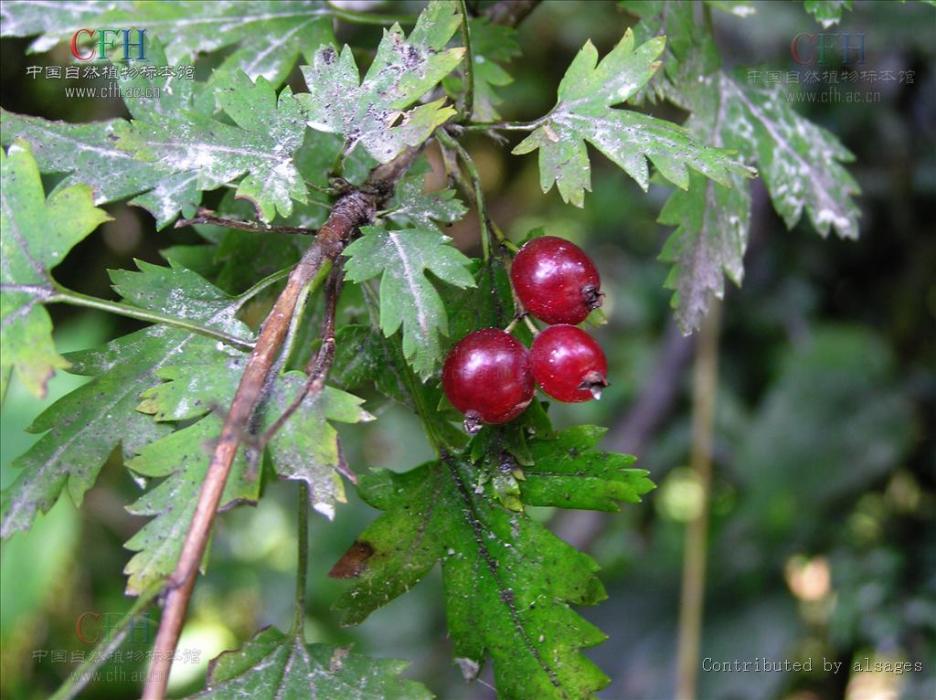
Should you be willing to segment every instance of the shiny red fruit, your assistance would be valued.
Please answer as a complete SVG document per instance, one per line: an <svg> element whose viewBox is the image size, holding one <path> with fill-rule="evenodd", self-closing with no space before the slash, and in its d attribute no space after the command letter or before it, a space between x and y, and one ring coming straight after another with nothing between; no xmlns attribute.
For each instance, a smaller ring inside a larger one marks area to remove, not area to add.
<svg viewBox="0 0 936 700"><path fill-rule="evenodd" d="M565 402L581 402L600 398L601 390L607 386L607 363L605 355L598 343L586 332L572 325L561 324L549 327L537 335L530 351L531 366L535 381L545 393L558 400Z"/></svg>
<svg viewBox="0 0 936 700"><path fill-rule="evenodd" d="M457 343L446 358L442 375L443 388L450 402L465 415L465 427L470 432L476 432L480 427L480 423L499 424L511 421L524 411L531 401L534 393L534 384L530 366L528 350L510 334L500 329L486 328L470 334Z"/></svg>
<svg viewBox="0 0 936 700"><path fill-rule="evenodd" d="M511 266L511 278L518 297L526 310L548 324L568 323L573 324L581 323L593 309L601 305L600 278L598 271L586 253L573 243L557 237L547 236L534 239L525 244L517 254Z"/></svg>

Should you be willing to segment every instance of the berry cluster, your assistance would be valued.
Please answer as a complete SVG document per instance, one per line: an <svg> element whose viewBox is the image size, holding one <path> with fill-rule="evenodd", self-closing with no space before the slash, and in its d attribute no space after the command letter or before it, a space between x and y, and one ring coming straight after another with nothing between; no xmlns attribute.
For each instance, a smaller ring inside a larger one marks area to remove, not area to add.
<svg viewBox="0 0 936 700"><path fill-rule="evenodd" d="M601 305L600 277L593 263L579 247L560 238L547 236L529 241L517 254L511 268L511 280L518 298L527 312L551 326L536 335L529 351L506 330L487 328L471 333L454 346L446 358L442 375L443 388L450 402L465 415L465 427L474 433L482 423L499 424L509 422L521 414L532 401L535 383L547 395L564 402L580 402L600 397L601 389L607 386L607 361L598 343L587 333L574 325L582 322L592 310Z"/></svg>

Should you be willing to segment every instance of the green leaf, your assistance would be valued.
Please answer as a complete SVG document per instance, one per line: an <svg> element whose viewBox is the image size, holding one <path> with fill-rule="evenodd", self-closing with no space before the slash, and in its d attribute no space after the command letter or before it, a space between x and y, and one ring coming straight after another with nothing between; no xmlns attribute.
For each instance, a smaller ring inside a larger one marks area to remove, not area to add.
<svg viewBox="0 0 936 700"><path fill-rule="evenodd" d="M120 119L82 124L73 124L17 114L0 109L2 143L7 146L15 136L29 142L41 172L67 174L52 193L83 183L90 185L96 205L141 194L129 203L146 208L156 218L158 229L166 226L181 210L186 215L193 214L201 198L195 173L176 173L161 164L141 162L114 144L127 123Z"/></svg>
<svg viewBox="0 0 936 700"><path fill-rule="evenodd" d="M804 0L804 9L810 14L820 23L823 28L827 29L839 23L841 19L843 11L852 9L852 0Z"/></svg>
<svg viewBox="0 0 936 700"><path fill-rule="evenodd" d="M211 448L221 431L222 420L216 415L210 414L196 423L145 446L137 456L127 462L127 467L142 478L166 478L126 509L132 514L139 516L155 516L126 542L125 547L136 552L123 571L128 575L127 594L138 595L152 584L169 576L176 566L211 458ZM246 460L238 454L226 484L219 509L223 511L243 502L256 502L260 495L260 474L247 475Z"/></svg>
<svg viewBox="0 0 936 700"><path fill-rule="evenodd" d="M169 575L174 570L210 461L213 444L221 432L221 421L210 409L231 404L247 355L217 353L187 359L185 365L169 365L159 371L160 378L170 380L144 391L137 410L153 414L158 422L199 420L195 424L147 446L127 466L142 477L169 477L128 508L135 515L157 515L125 544L137 553L127 565L128 593L135 594ZM328 421L357 422L372 419L361 407L362 399L327 386L319 396L307 400L279 430L267 447L275 472L280 478L305 481L309 485L310 505L325 516L333 518L336 502L346 502L343 485L337 470L342 462L337 433ZM278 378L257 414L258 433L269 428L304 387L306 376L293 371ZM242 502L254 502L259 497L260 481L257 468L251 473L244 452L238 452L222 500L222 510Z"/></svg>
<svg viewBox="0 0 936 700"><path fill-rule="evenodd" d="M161 68L172 67L166 56L164 46L158 39L146 37L146 60L133 62L139 70L126 73L118 72L118 85L128 96L123 99L124 104L133 118L156 120L164 116L170 116L177 111L190 109L197 100L196 96L204 92L204 83L194 81L173 73L168 77L160 76ZM119 69L123 65L117 62L112 64ZM151 93L154 97L145 97Z"/></svg>
<svg viewBox="0 0 936 700"><path fill-rule="evenodd" d="M476 258L471 260L470 270L475 282L474 288L468 289L444 288L442 295L449 322L449 337L452 344L459 341L471 332L488 327L504 327L515 317L514 301L508 271L500 259L493 257L488 263ZM524 335L526 326L520 323L513 332L524 343L532 340Z"/></svg>
<svg viewBox="0 0 936 700"><path fill-rule="evenodd" d="M330 519L334 518L336 502L346 503L344 488L338 469L343 465L337 432L329 421L349 423L366 422L374 418L362 408L363 399L332 387L325 387L315 399L307 400L299 411L283 426L270 443L269 450L275 470L280 478L305 481L309 485L310 501L313 508ZM305 381L305 375L295 371L284 376L265 412L265 428L275 420L299 392Z"/></svg>
<svg viewBox="0 0 936 700"><path fill-rule="evenodd" d="M672 304L677 322L683 332L687 334L699 328L713 298L724 299L724 274L740 287L744 273L743 256L747 245L750 214L750 197L745 183L741 182L734 188L730 188L694 175L688 191L674 190L657 219L660 223L678 227L667 240L660 255L661 260L674 263L664 286L674 290Z"/></svg>
<svg viewBox="0 0 936 700"><path fill-rule="evenodd" d="M54 403L33 422L29 432L45 433L29 450L12 462L19 475L2 494L0 537L7 538L15 532L29 528L37 512L47 512L66 488L77 506L94 483L102 465L118 444L125 460L142 450L144 446L170 431L136 409L141 393L159 382L159 372L183 359L196 365L237 352L206 336L160 324L111 341L103 348L67 354L70 372L94 378ZM241 302L228 297L194 273L176 266L166 268L139 262L140 273L125 271L111 273L118 290L129 302L154 311L174 315L248 340L246 327L234 317Z"/></svg>
<svg viewBox="0 0 936 700"><path fill-rule="evenodd" d="M631 468L636 460L632 455L599 452L596 448L607 429L594 426L581 425L558 432L554 440L542 439L533 441L530 446L533 465L524 467L520 485L523 503L532 505L607 511L618 511L620 502L639 503L640 497L654 488L646 470Z"/></svg>
<svg viewBox="0 0 936 700"><path fill-rule="evenodd" d="M592 561L519 511L499 505L498 490L516 508L516 489L498 482L500 456L494 455L478 467L452 454L402 474L381 470L362 479L359 488L363 500L385 512L363 532L331 572L333 577L354 579L353 585L335 603L344 624L359 623L375 610L409 589L441 560L445 587L447 620L457 662L469 680L477 676L486 658L493 658L497 691L509 698L587 698L607 683L607 677L579 651L604 641L602 632L572 611L569 604L592 605L606 597ZM525 480L519 480L521 499L529 497L531 503L615 509L618 500L634 500L651 488L642 471L627 469L633 458L593 451L601 430L580 427L533 445L537 464L524 469Z"/></svg>
<svg viewBox="0 0 936 700"><path fill-rule="evenodd" d="M38 168L26 142L15 142L7 152L0 151L2 162L2 209L0 215L0 245L3 263L0 267L0 320L3 328L0 337L0 398L5 397L7 380L12 369L30 392L38 396L44 396L47 382L56 369L66 368L69 363L56 352L51 333L51 320L41 303L56 291L50 270L60 263L71 249L103 222L110 219L106 212L93 206L90 187L75 185L59 190L46 199Z"/></svg>
<svg viewBox="0 0 936 700"><path fill-rule="evenodd" d="M2 36L42 35L30 46L30 51L43 52L70 40L76 29L83 27L129 27L146 30L147 38L157 36L165 43L170 66L191 62L201 54L235 47L216 70L221 76L241 70L253 80L263 76L276 87L284 81L301 51L312 51L330 35L334 10L325 1L291 0L254 0L248 3L227 1L192 3L184 0L136 3L128 6L106 0L94 0L77 3L41 3L13 1L2 4ZM135 31L129 39L136 42Z"/></svg>
<svg viewBox="0 0 936 700"><path fill-rule="evenodd" d="M408 664L398 660L373 658L353 653L349 649L325 644L306 644L299 635L285 634L269 626L262 630L237 651L224 652L210 664L206 690L191 697L200 699L215 698L250 697L256 700L277 700L281 698L327 698L335 700L427 700L433 696L423 685L399 676Z"/></svg>
<svg viewBox="0 0 936 700"><path fill-rule="evenodd" d="M285 81L300 55L310 62L315 50L324 44L331 44L335 42L333 27L334 21L331 17L316 16L316 8L311 8L306 4L305 13L284 17L270 22L260 31L253 31L244 38L234 52L228 55L212 74L210 83L222 82L239 73L245 73L252 81L262 77L274 87L278 87Z"/></svg>
<svg viewBox="0 0 936 700"><path fill-rule="evenodd" d="M372 416L362 408L363 399L326 385L318 396L307 398L275 435L268 448L275 473L282 478L305 481L309 486L311 506L329 518L333 517L336 503L345 501L344 487L337 471L341 464L338 434L329 421L353 423L371 420ZM159 369L159 378L165 381L143 391L138 410L152 414L157 421L189 421L206 415L213 407L230 405L247 361L247 354L227 348L225 353L184 358L184 363L175 362ZM268 429L302 391L307 376L300 372L289 372L278 377L255 415L255 423L258 434Z"/></svg>
<svg viewBox="0 0 936 700"><path fill-rule="evenodd" d="M433 0L420 15L417 24L407 39L398 24L386 31L378 47L376 56L362 81L350 47L345 46L338 54L333 46L322 47L316 52L311 66L302 67L309 92L297 96L305 111L309 126L316 130L343 134L349 143L348 152L360 144L379 162L388 162L408 146L416 146L428 138L432 131L455 113L451 107L443 107L444 98L406 110L431 89L459 63L464 52L463 48L444 49L460 22L456 3Z"/></svg>
<svg viewBox="0 0 936 700"><path fill-rule="evenodd" d="M244 73L236 73L216 85L216 98L235 126L227 124L192 111L168 115L155 122L136 120L118 132L118 146L143 161L153 163L182 177L193 177L198 190L214 189L244 176L238 184L235 196L252 201L262 221L269 222L277 213L288 217L293 209L292 200L306 202L306 188L292 158L304 141L304 123L299 105L288 86L277 96L272 85L261 76L254 84Z"/></svg>
<svg viewBox="0 0 936 700"><path fill-rule="evenodd" d="M756 164L765 181L775 207L790 229L800 220L804 208L819 233L826 236L833 224L841 237L857 238L859 210L851 198L859 187L839 162L852 160L852 156L833 135L798 115L779 92L742 86L720 71L699 75L694 69L677 74L666 95L693 113L685 125L693 135L718 147L726 146L738 150L750 164ZM661 259L675 264L665 285L675 291L672 302L680 328L687 333L699 327L712 297L724 298L723 274L740 286L743 276L743 257L747 244L750 213L750 197L746 181L732 172L729 187L694 176L688 192L674 192L660 213L659 222L677 227L661 252ZM686 68L700 65L693 53L706 50L697 46L685 54Z"/></svg>
<svg viewBox="0 0 936 700"><path fill-rule="evenodd" d="M431 228L438 223L450 224L463 218L467 211L465 205L457 198L454 190L449 188L428 192L424 191L425 183L425 175L430 169L424 158L420 158L395 187L394 195L388 205L389 212L387 217L399 225L426 228Z"/></svg>
<svg viewBox="0 0 936 700"><path fill-rule="evenodd" d="M74 34L77 28L88 26L89 22L97 20L103 12L114 4L97 1L74 3L63 3L41 4L25 0L13 0L4 3L0 9L0 35L21 37L42 35L29 46L29 52L38 53L47 51Z"/></svg>
<svg viewBox="0 0 936 700"><path fill-rule="evenodd" d="M352 389L365 384L374 386L381 394L409 408L427 420L427 433L432 434L439 443L453 449L461 449L467 441L465 434L435 409L443 398L439 385L421 382L412 371L403 354L399 337L387 338L373 326L350 324L337 329L336 354L330 377L333 383L345 389Z"/></svg>
<svg viewBox="0 0 936 700"><path fill-rule="evenodd" d="M717 77L722 98L725 102L722 134L726 146L737 149L756 162L770 194L774 207L790 229L796 224L805 210L815 229L825 237L833 226L841 238L857 239L859 210L851 197L860 192L860 187L840 163L853 161L854 157L833 134L801 116L791 107L780 89L762 89L742 86L724 74Z"/></svg>
<svg viewBox="0 0 936 700"><path fill-rule="evenodd" d="M68 174L55 191L80 182L92 185L96 204L119 200L136 195L129 204L146 208L157 220L157 228L164 228L182 211L185 216L192 216L201 199L198 171L175 171L169 163L140 161L118 145L127 130L127 122L118 119L84 124L71 124L0 111L4 145L16 136L30 142L42 172ZM154 124L179 124L180 115L200 112L194 99L195 87L203 84L179 78L149 78L140 75L119 80L122 89L139 91L145 88L159 88L158 98L124 99L125 105L135 119ZM148 41L147 63L154 68L168 65L163 48L158 41ZM209 114L201 114L201 121L209 121Z"/></svg>
<svg viewBox="0 0 936 700"><path fill-rule="evenodd" d="M693 81L717 68L720 62L717 48L711 35L702 23L696 20L698 4L687 0L668 0L664 2L647 2L637 0L620 3L630 13L640 17L640 21L634 26L635 41L641 44L655 37L664 37L666 42L662 57L663 69L656 72L646 84L629 99L632 104L641 105L645 100L653 103L667 98L685 109L690 109L681 95L681 83ZM704 137L694 134L704 143Z"/></svg>
<svg viewBox="0 0 936 700"><path fill-rule="evenodd" d="M659 258L674 264L664 286L675 291L671 303L675 311L676 321L686 335L699 327L713 297L724 299L724 274L740 287L744 272L743 257L747 246L751 204L748 184L742 177L731 174L731 188L693 174L688 191L674 191L663 207L658 219L660 223L677 227L667 240ZM681 95L693 112L685 126L700 139L708 139L713 145L722 146L730 135L730 126L726 123L728 99L720 90L720 75L697 77L674 83L672 91Z"/></svg>
<svg viewBox="0 0 936 700"><path fill-rule="evenodd" d="M555 182L564 201L583 206L585 190L590 190L590 165L585 142L591 143L632 177L646 190L649 183L648 157L662 176L684 190L689 186L689 167L727 186L731 173L749 177L754 173L723 150L703 146L683 128L669 122L627 110L613 109L613 105L625 102L647 83L661 65L657 60L665 47L664 37L656 37L635 48L633 31L628 29L618 45L599 63L597 50L589 41L575 58L559 86L557 106L542 120L541 125L513 150L517 155L540 149L540 180L543 191L547 193Z"/></svg>
<svg viewBox="0 0 936 700"><path fill-rule="evenodd" d="M446 335L448 331L446 310L436 288L425 275L427 271L443 281L460 288L472 287L475 283L466 266L470 260L448 243L447 238L436 230L419 228L392 230L370 226L361 228L363 236L345 249L347 279L358 283L382 275L380 290L380 327L388 338L402 326L404 354L418 374L426 378L433 372L440 357L439 334Z"/></svg>

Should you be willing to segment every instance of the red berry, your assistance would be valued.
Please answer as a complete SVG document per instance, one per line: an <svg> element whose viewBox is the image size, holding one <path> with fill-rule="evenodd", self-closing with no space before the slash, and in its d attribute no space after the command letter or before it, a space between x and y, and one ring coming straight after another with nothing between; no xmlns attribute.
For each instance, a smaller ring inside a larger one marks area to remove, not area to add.
<svg viewBox="0 0 936 700"><path fill-rule="evenodd" d="M447 356L443 369L442 380L444 391L450 402L465 415L465 427L470 432L477 432L481 422L493 424L507 423L517 417L531 402L534 392L533 378L530 367L528 350L510 334L500 329L486 328L470 334L457 343Z"/></svg>
<svg viewBox="0 0 936 700"><path fill-rule="evenodd" d="M591 311L601 305L600 276L593 263L583 250L574 244L561 238L548 236L534 239L525 244L517 254L511 266L511 277L515 291L526 310L548 324L566 323L573 324L581 323Z"/></svg>
<svg viewBox="0 0 936 700"><path fill-rule="evenodd" d="M586 332L572 325L561 324L549 327L537 335L533 342L530 354L533 375L543 392L562 402L579 402L600 398L601 390L608 385L606 357L598 343Z"/></svg>

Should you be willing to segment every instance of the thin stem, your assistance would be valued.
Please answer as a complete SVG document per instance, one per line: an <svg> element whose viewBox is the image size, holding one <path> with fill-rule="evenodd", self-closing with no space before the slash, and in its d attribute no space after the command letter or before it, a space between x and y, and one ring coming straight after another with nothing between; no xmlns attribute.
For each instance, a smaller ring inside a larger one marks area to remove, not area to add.
<svg viewBox="0 0 936 700"><path fill-rule="evenodd" d="M285 372L288 368L289 360L293 353L308 299L321 285L332 269L332 260L325 259L322 263L317 275L311 280L299 294L282 349L271 373ZM256 440L245 438L246 447L245 452L248 463L247 478L251 480L255 479L259 473L261 460L266 446L295 408L291 407L274 425L269 431L260 438Z"/></svg>
<svg viewBox="0 0 936 700"><path fill-rule="evenodd" d="M482 233L481 237L483 260L489 260L492 246L498 243L502 234L498 228L496 231L488 215L482 189L480 175L470 155L459 142L440 128L436 133L440 144L456 153L467 171L472 185L469 190L461 180L457 166L454 173L457 182L460 183L466 197L470 198L477 209Z"/></svg>
<svg viewBox="0 0 936 700"><path fill-rule="evenodd" d="M324 388L324 383L334 358L335 344L335 322L337 303L340 294L343 277L342 266L337 262L331 270L326 291L325 310L321 333L322 342L318 353L309 360L306 369L307 378L306 383L291 403L263 435L258 442L257 452L261 452L269 442L307 398L317 396Z"/></svg>
<svg viewBox="0 0 936 700"><path fill-rule="evenodd" d="M508 239L506 237L501 231L499 237L501 245L508 249L512 253L515 255L520 251L520 246ZM500 230L495 227L496 232Z"/></svg>
<svg viewBox="0 0 936 700"><path fill-rule="evenodd" d="M538 119L530 122L491 122L487 123L477 122L463 124L459 125L460 129L466 131L495 131L499 130L504 131L531 131L541 126L545 121L547 117L542 117Z"/></svg>
<svg viewBox="0 0 936 700"><path fill-rule="evenodd" d="M94 672L104 664L122 644L131 627L154 600L160 591L160 586L153 586L142 593L128 611L114 626L110 627L103 639L96 646L93 653L86 655L85 661L78 665L52 696L49 700L69 700L77 696L94 676Z"/></svg>
<svg viewBox="0 0 936 700"><path fill-rule="evenodd" d="M701 510L687 525L685 542L677 649L677 700L695 700L697 693L697 683L705 585L710 489L712 474L713 429L717 387L720 302L713 300L697 341L693 381L693 399L691 468L700 487Z"/></svg>
<svg viewBox="0 0 936 700"><path fill-rule="evenodd" d="M540 332L539 328L537 327L530 317L528 313L524 312L523 317L524 322L534 337L538 335Z"/></svg>
<svg viewBox="0 0 936 700"><path fill-rule="evenodd" d="M459 6L461 14L461 21L460 25L462 42L465 48L465 80L466 84L464 96L464 112L463 116L466 121L470 121L473 114L474 90L473 66L474 60L470 36L469 21L469 15L466 2L465 0L459 0Z"/></svg>
<svg viewBox="0 0 936 700"><path fill-rule="evenodd" d="M300 480L298 492L297 537L297 572L295 596L295 606L292 636L304 636L305 610L305 599L307 582L308 554L309 543L308 532L309 489L307 483Z"/></svg>
<svg viewBox="0 0 936 700"><path fill-rule="evenodd" d="M396 23L405 24L415 24L417 19L414 15L394 14L378 14L354 10L337 6L333 2L329 2L328 7L329 13L335 17L351 23L361 24L382 25L387 25Z"/></svg>
<svg viewBox="0 0 936 700"><path fill-rule="evenodd" d="M440 416L436 406L426 404L426 392L422 390L422 384L410 368L398 346L392 340L386 340L388 349L397 368L398 376L403 383L411 401L413 410L420 419L423 425L425 433L437 455L441 455L447 449L457 450L458 446L444 437L436 424L437 420L445 421ZM377 293L371 283L361 285L372 326L379 326L379 301Z"/></svg>
<svg viewBox="0 0 936 700"><path fill-rule="evenodd" d="M264 290L282 280L288 278L295 266L294 265L273 273L262 279L236 297L239 305L243 305L245 302L254 297Z"/></svg>
<svg viewBox="0 0 936 700"><path fill-rule="evenodd" d="M499 244L516 254L521 248L511 241L508 240L506 235L496 222L492 218L488 217L488 222Z"/></svg>
<svg viewBox="0 0 936 700"><path fill-rule="evenodd" d="M714 31L714 26L711 8L708 4L703 4L703 12L704 22L706 29L711 36L713 41L715 40Z"/></svg>
<svg viewBox="0 0 936 700"><path fill-rule="evenodd" d="M258 222L235 219L219 216L207 209L199 209L195 217L176 221L174 228L180 228L193 225L204 224L215 225L231 229L259 233L271 233L305 235L314 235L317 231L301 227L281 226L272 226ZM331 206L326 203L321 206Z"/></svg>
<svg viewBox="0 0 936 700"><path fill-rule="evenodd" d="M307 304L308 298L316 292L327 278L332 269L332 261L326 260L322 265L317 275L307 286L300 296L294 313L283 349L281 353L284 363L288 363L289 359L293 353L303 315Z"/></svg>
<svg viewBox="0 0 936 700"><path fill-rule="evenodd" d="M203 557L225 485L242 437L259 402L284 340L300 292L316 274L325 257L322 245L318 239L307 251L293 272L264 324L255 346L248 360L213 454L174 572L167 582L165 604L143 693L144 700L163 700L174 654L195 583L198 566Z"/></svg>
<svg viewBox="0 0 936 700"><path fill-rule="evenodd" d="M229 345L248 350L254 346L252 342L215 329L209 328L187 320L147 310L118 302L106 300L76 292L57 285L54 293L46 299L44 303L62 303L107 312L156 324L160 323L179 328L217 339Z"/></svg>

